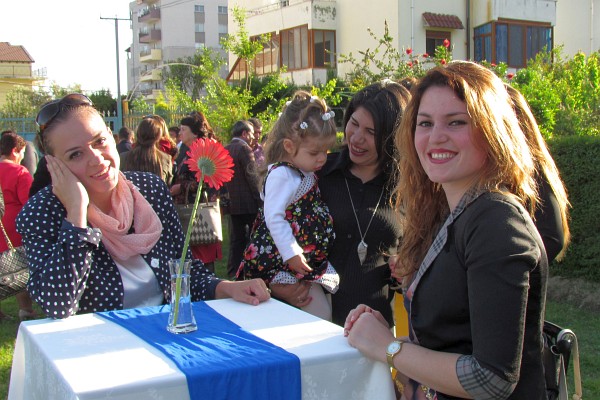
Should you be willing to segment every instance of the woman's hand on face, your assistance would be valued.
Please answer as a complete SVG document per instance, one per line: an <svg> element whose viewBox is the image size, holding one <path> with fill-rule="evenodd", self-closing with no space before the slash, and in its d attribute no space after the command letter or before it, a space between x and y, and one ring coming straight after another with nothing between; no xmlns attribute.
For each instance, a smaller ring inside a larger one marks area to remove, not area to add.
<svg viewBox="0 0 600 400"><path fill-rule="evenodd" d="M311 286L311 283L307 281L300 281L295 284L277 284L271 283L270 286L273 296L286 302L291 305L299 308L307 306L312 300L312 298L309 294Z"/></svg>
<svg viewBox="0 0 600 400"><path fill-rule="evenodd" d="M251 279L253 280L230 282L232 281L221 281L217 286L217 298L231 298L237 301L253 305L257 305L261 302L263 302L271 298L269 289L262 279Z"/></svg>
<svg viewBox="0 0 600 400"><path fill-rule="evenodd" d="M52 181L53 192L64 206L67 211L67 220L77 227L87 227L87 208L89 204L89 197L87 191L83 185L79 180L60 159L46 154L48 168Z"/></svg>
<svg viewBox="0 0 600 400"><path fill-rule="evenodd" d="M368 358L386 363L386 355L385 351L389 343L393 341L394 337L386 321L380 313L361 304L358 308L362 308L362 312L356 309L351 311L346 321L344 328L345 335L348 337L348 341L351 346L356 348Z"/></svg>

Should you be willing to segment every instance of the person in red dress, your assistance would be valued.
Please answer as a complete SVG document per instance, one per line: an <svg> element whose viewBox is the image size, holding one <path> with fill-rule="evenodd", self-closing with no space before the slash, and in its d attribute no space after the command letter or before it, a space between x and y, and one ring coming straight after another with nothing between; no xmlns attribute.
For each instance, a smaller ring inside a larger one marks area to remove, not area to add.
<svg viewBox="0 0 600 400"><path fill-rule="evenodd" d="M33 179L28 170L20 164L24 156L25 151L26 141L15 133L10 131L4 133L0 139L0 186L4 197L5 211L2 217L2 223L13 246L17 247L22 245L22 239L20 234L16 230L15 223L16 217L28 199L29 192ZM32 300L27 292L23 291L16 295L17 302L19 307L19 318L22 320L34 317L36 315L32 307ZM0 237L0 253L10 249L3 234Z"/></svg>

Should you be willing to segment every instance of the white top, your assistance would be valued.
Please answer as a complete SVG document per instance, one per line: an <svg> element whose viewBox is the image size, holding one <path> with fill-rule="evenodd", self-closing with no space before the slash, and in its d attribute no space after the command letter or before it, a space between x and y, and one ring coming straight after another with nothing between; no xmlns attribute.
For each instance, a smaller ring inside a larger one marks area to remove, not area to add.
<svg viewBox="0 0 600 400"><path fill-rule="evenodd" d="M268 174L265 185L264 195L261 193L264 203L264 208L265 222L278 249L284 262L295 256L303 253L302 248L298 244L294 236L289 222L285 220L285 211L287 206L298 200L309 191L316 181L315 173L302 171L305 177L304 182L301 187L303 181L296 171L284 165L278 167L272 171L273 163L268 166Z"/></svg>
<svg viewBox="0 0 600 400"><path fill-rule="evenodd" d="M153 271L143 258L139 254L126 260L121 260L113 259L119 270L123 284L124 291L123 308L130 308L154 306L162 304L164 299L163 293L160 287L157 279Z"/></svg>

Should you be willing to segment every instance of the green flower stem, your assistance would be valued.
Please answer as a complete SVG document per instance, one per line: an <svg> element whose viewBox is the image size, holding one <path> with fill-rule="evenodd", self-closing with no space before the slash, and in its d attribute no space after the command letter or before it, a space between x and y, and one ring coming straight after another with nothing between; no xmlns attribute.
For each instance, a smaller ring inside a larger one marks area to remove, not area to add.
<svg viewBox="0 0 600 400"><path fill-rule="evenodd" d="M187 229L182 252L181 258L179 263L177 276L176 281L176 288L175 299L171 299L174 301L174 323L177 323L179 308L179 301L181 294L181 277L183 270L184 263L186 258L187 252L189 245L190 238L193 227L198 206L200 200L203 187L204 174L202 174L200 179L192 212L189 224Z"/></svg>

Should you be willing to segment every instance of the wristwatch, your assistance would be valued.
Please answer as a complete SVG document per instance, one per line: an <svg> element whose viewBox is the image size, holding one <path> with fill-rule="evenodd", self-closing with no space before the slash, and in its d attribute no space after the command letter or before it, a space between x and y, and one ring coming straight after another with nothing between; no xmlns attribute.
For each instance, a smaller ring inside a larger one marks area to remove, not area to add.
<svg viewBox="0 0 600 400"><path fill-rule="evenodd" d="M397 340L392 341L387 347L386 353L387 359L388 364L390 367L395 369L393 362L394 357L401 352L402 348L402 346L404 342L396 339Z"/></svg>

